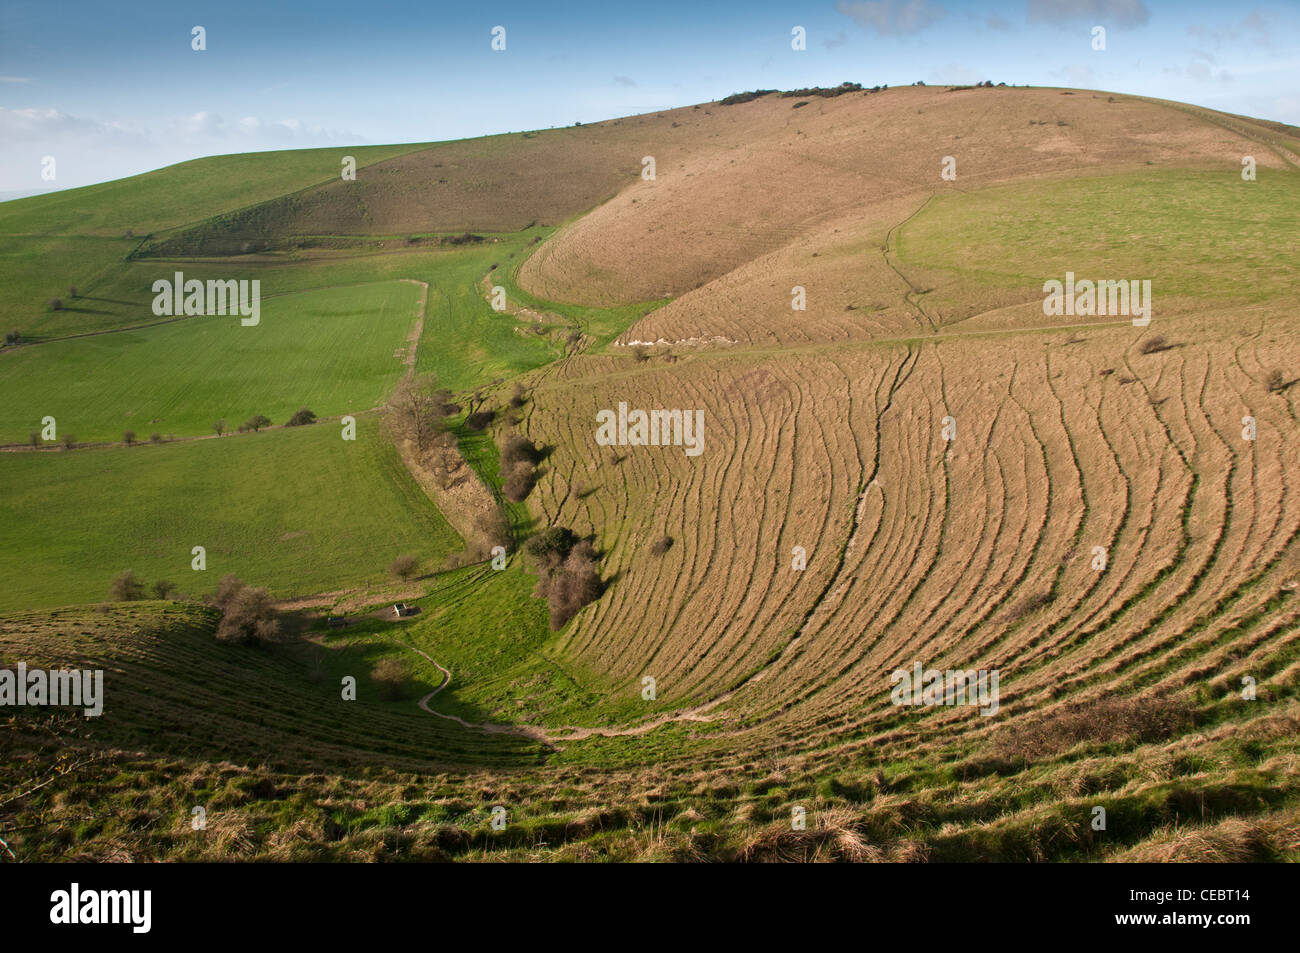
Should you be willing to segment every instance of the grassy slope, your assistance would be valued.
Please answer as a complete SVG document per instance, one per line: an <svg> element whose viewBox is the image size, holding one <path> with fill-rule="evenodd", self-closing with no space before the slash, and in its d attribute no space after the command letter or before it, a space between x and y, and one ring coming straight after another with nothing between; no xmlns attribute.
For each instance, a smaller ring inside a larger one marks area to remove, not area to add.
<svg viewBox="0 0 1300 953"><path fill-rule="evenodd" d="M264 285L259 325L243 327L239 316L197 316L155 327L19 348L0 362L0 385L9 397L0 413L0 442L21 443L45 415L55 416L61 432L85 441L120 440L125 429L133 430L144 440L153 432L183 436L211 433L214 420L226 419L231 429L258 412L281 424L299 407L308 406L320 416L362 412L381 403L404 369L405 341L415 321L422 290L413 284L389 282L267 297L273 286Z"/></svg>
<svg viewBox="0 0 1300 953"><path fill-rule="evenodd" d="M124 259L152 232L182 226L338 177L342 155L354 155L359 168L425 147L417 144L243 154L199 159L125 179L0 204L0 325L6 333L17 329L29 338L39 339L144 323L151 320L149 282ZM68 306L63 311L51 312L47 303L57 296ZM71 299L69 286L76 286L83 299Z"/></svg>
<svg viewBox="0 0 1300 953"><path fill-rule="evenodd" d="M936 197L918 216L898 230L897 248L904 265L926 270L929 278L943 277L926 302L946 314L960 309L963 286L1024 286L1027 294L1039 296L1046 276L1063 280L1068 269L1077 279L1150 279L1158 308L1160 296L1190 296L1202 301L1265 301L1295 292L1293 274L1276 257L1286 238L1300 232L1300 174L1266 169L1258 182L1244 182L1233 172L1165 170L1144 174L1075 179L1069 182L1024 183ZM1225 243L1231 243L1232 255L1224 255Z"/></svg>
<svg viewBox="0 0 1300 953"><path fill-rule="evenodd" d="M401 144L260 152L202 158L123 179L0 204L0 234L29 235L57 233L86 235L119 236L129 228L139 237L155 231L181 226L340 177L342 156L356 157L358 169L385 159L426 148L428 144Z"/></svg>
<svg viewBox="0 0 1300 953"><path fill-rule="evenodd" d="M8 488L0 507L0 566L9 583L0 596L4 608L47 606L106 597L109 582L122 569L134 569L148 579L167 578L194 595L211 593L220 577L229 571L285 597L378 582L392 558L411 551L434 565L460 546L457 536L409 478L374 416L359 418L356 442L343 441L336 423L187 443L41 454L0 453L0 482ZM207 572L192 572L190 550L198 544L207 547Z"/></svg>

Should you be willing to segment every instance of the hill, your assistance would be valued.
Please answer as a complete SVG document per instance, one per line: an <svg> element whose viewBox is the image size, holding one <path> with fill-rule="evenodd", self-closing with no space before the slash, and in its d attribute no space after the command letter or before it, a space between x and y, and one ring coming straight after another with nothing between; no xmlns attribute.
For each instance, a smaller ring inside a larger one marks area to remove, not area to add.
<svg viewBox="0 0 1300 953"><path fill-rule="evenodd" d="M93 440L162 415L195 438L218 416L290 412L305 399L324 417L356 412L361 438L344 444L334 419L309 427L140 447L7 449L6 576L0 659L103 665L119 703L99 721L14 719L12 785L51 769L62 745L77 753L78 777L15 800L2 825L58 832L13 840L31 857L1043 860L1296 859L1300 519L1295 482L1297 287L1290 257L1300 196L1297 129L1172 103L1081 90L919 87L818 96L761 95L579 127L377 152L352 183L306 172L338 157L269 154L244 202L212 194L204 217L161 225L133 198L123 206L150 228L77 312L43 313L36 342L0 351L10 441L17 443L54 407L62 427ZM446 499L409 475L380 416L394 386L426 373L456 401L441 426L506 529L506 569L460 556ZM205 539L222 562L281 599L292 637L265 650L218 645L207 585L186 585L182 601L94 606L122 568L162 575ZM133 331L152 279L174 273L260 279L268 295L261 329L203 316ZM38 236L12 232L0 263L30 282L56 243L118 242L93 222L123 222L106 206L81 233L52 195L24 200L24 220L59 223ZM1151 282L1149 325L1125 313L1058 315L1044 310L1045 281L1079 278ZM997 677L985 704L901 704L894 685L914 667ZM696 442L606 440L597 422L629 410L666 410L697 423ZM361 677L386 658L406 668L403 690L385 701ZM191 787L222 816L219 838L190 836ZM422 557L419 578L385 583L383 567L402 551ZM127 813L77 830L76 797ZM371 693L340 709L338 682L353 671ZM200 688L239 668L248 683L227 697ZM400 598L421 611L399 621L388 607ZM512 818L502 833L488 823L498 805ZM520 493L519 437L531 447ZM581 605L556 608L586 578Z"/></svg>

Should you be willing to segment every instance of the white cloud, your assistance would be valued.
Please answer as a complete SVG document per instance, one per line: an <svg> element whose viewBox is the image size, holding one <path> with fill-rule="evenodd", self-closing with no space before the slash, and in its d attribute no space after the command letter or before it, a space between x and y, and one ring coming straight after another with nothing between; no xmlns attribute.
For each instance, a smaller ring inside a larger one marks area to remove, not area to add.
<svg viewBox="0 0 1300 953"><path fill-rule="evenodd" d="M40 157L54 155L58 164L58 187L69 187L134 174L201 156L274 149L363 144L366 139L348 132L332 130L297 118L270 120L250 116L228 123L220 114L206 110L149 123L98 120L72 115L51 107L9 109L0 106L0 189L25 189L40 185Z"/></svg>

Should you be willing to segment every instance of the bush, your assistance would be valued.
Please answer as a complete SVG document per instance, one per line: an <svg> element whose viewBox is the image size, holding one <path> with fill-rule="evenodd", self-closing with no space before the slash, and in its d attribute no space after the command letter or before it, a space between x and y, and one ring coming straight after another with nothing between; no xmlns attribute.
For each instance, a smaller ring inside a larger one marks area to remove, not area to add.
<svg viewBox="0 0 1300 953"><path fill-rule="evenodd" d="M16 330L6 333L4 341L6 345L13 345L21 342L21 333Z"/></svg>
<svg viewBox="0 0 1300 953"><path fill-rule="evenodd" d="M316 415L309 409L303 407L293 414L286 425L289 426L299 426L312 424L316 422Z"/></svg>
<svg viewBox="0 0 1300 953"><path fill-rule="evenodd" d="M219 437L226 431L226 423L224 419L216 421L213 425L214 433Z"/></svg>
<svg viewBox="0 0 1300 953"><path fill-rule="evenodd" d="M528 438L519 434L513 434L507 438L501 452L502 468L507 471L514 468L520 462L536 465L542 458L541 450Z"/></svg>
<svg viewBox="0 0 1300 953"><path fill-rule="evenodd" d="M113 582L110 588L110 597L117 602L140 600L144 598L144 584L133 571L128 570L122 572Z"/></svg>
<svg viewBox="0 0 1300 953"><path fill-rule="evenodd" d="M1156 335L1143 342L1140 348L1141 354L1150 354L1165 350L1170 346L1165 338L1160 335Z"/></svg>
<svg viewBox="0 0 1300 953"><path fill-rule="evenodd" d="M219 642L235 644L271 643L279 637L280 627L278 616L268 592L264 589L250 587L233 575L226 575L221 581L214 603L223 613L216 631L216 637Z"/></svg>
<svg viewBox="0 0 1300 953"><path fill-rule="evenodd" d="M665 554L672 546L674 542L672 537L665 535L654 541L650 547L650 551L653 556L659 557Z"/></svg>
<svg viewBox="0 0 1300 953"><path fill-rule="evenodd" d="M1102 698L1071 708L1064 708L1029 722L1002 728L993 736L992 746L996 756L1016 760L1033 760L1067 751L1082 742L1138 744L1165 740L1188 729L1194 721L1194 711L1189 701L1173 696L1148 696L1135 698Z"/></svg>
<svg viewBox="0 0 1300 953"><path fill-rule="evenodd" d="M508 500L513 503L519 503L526 499L535 487L536 483L536 475L533 465L525 461L520 461L509 470L503 485L503 493Z"/></svg>
<svg viewBox="0 0 1300 953"><path fill-rule="evenodd" d="M163 441L162 434L155 432L150 435L150 439L151 443L156 444L161 444Z"/></svg>
<svg viewBox="0 0 1300 953"><path fill-rule="evenodd" d="M417 556L410 554L405 554L396 558L389 566L389 572L395 577L403 581L407 581L416 574L419 568L419 560Z"/></svg>
<svg viewBox="0 0 1300 953"><path fill-rule="evenodd" d="M126 446L131 447L136 441L136 433L130 429L123 432L123 441Z"/></svg>
<svg viewBox="0 0 1300 953"><path fill-rule="evenodd" d="M574 545L561 565L542 569L536 594L547 598L550 628L557 632L584 607L599 598L604 592L605 584L600 578L596 554L590 543L582 541Z"/></svg>
<svg viewBox="0 0 1300 953"><path fill-rule="evenodd" d="M1283 372L1278 369L1274 369L1269 375L1267 381L1267 388L1270 393L1281 393L1287 386Z"/></svg>
<svg viewBox="0 0 1300 953"><path fill-rule="evenodd" d="M162 600L167 599L170 594L176 590L176 585L169 581L160 579L155 582L152 588L155 598Z"/></svg>
<svg viewBox="0 0 1300 953"><path fill-rule="evenodd" d="M62 440L63 444L66 450L71 450L76 446L75 437L71 434L65 434Z"/></svg>
<svg viewBox="0 0 1300 953"><path fill-rule="evenodd" d="M515 383L512 395L509 401L510 407L517 409L523 407L527 399L525 390L521 384Z"/></svg>
<svg viewBox="0 0 1300 953"><path fill-rule="evenodd" d="M481 432L487 428L491 423L495 417L495 412L491 410L480 410L472 413L467 416L465 422L465 426L471 430Z"/></svg>
<svg viewBox="0 0 1300 953"><path fill-rule="evenodd" d="M271 419L262 414L252 415L244 424L243 427L254 432L259 432L261 428L273 425Z"/></svg>
<svg viewBox="0 0 1300 953"><path fill-rule="evenodd" d="M542 533L532 537L525 543L525 552L545 565L556 565L565 559L580 540L570 528L557 526L549 528Z"/></svg>
<svg viewBox="0 0 1300 953"><path fill-rule="evenodd" d="M62 300L56 297L51 299L49 302L49 309L55 311L61 311L63 308L63 304Z"/></svg>
<svg viewBox="0 0 1300 953"><path fill-rule="evenodd" d="M29 441L32 447L35 448L40 446L42 441L39 432L32 431L29 435Z"/></svg>

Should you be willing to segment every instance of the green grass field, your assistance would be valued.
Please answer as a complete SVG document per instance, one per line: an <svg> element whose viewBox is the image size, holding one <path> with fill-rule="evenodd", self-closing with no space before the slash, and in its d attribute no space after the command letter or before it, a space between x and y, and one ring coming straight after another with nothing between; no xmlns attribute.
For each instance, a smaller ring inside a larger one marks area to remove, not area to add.
<svg viewBox="0 0 1300 953"><path fill-rule="evenodd" d="M0 595L0 606L6 609L98 601L107 597L108 586L119 571L132 568L149 582L163 577L194 596L207 596L228 571L285 598L382 582L388 563L400 553L415 553L431 568L461 546L459 538L410 478L374 416L359 418L356 442L343 441L336 423L184 443L66 452L0 454L0 485L7 487L0 506L0 571L9 582ZM207 572L192 571L190 550L199 544L207 548Z"/></svg>
<svg viewBox="0 0 1300 953"><path fill-rule="evenodd" d="M897 249L902 264L952 276L959 285L980 287L1031 286L1037 293L1047 278L1063 279L1067 269L1079 278L1150 279L1154 296L1184 296L1215 300L1263 301L1294 291L1293 270L1278 257L1300 231L1300 175L1270 170L1258 182L1244 182L1236 172L1161 171L1144 174L1074 179L1064 182L1047 180L938 196L897 234ZM962 296L944 283L935 292L936 306L943 310L947 298ZM1224 239L1232 240L1232 255L1223 254Z"/></svg>
<svg viewBox="0 0 1300 953"><path fill-rule="evenodd" d="M404 370L405 340L414 326L421 294L419 286L391 281L278 296L264 282L260 324L245 327L238 316L198 316L164 325L15 349L0 361L0 385L8 396L0 413L0 442L21 443L46 415L55 416L60 431L85 441L119 440L128 428L145 440L153 431L180 436L211 433L216 420L225 419L231 429L258 412L281 424L302 405L322 416L359 412L380 405Z"/></svg>

